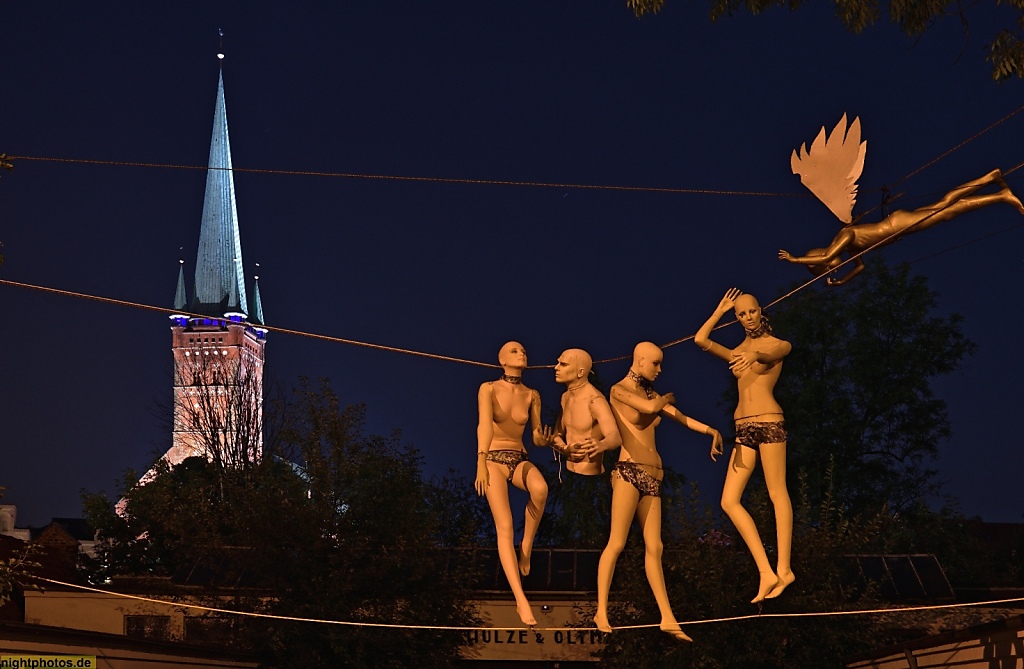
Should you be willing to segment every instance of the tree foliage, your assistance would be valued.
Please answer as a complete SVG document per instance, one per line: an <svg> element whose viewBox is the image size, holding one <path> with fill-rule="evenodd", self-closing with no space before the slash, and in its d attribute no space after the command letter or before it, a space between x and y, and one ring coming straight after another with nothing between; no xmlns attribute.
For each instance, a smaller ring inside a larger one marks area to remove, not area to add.
<svg viewBox="0 0 1024 669"><path fill-rule="evenodd" d="M992 78L999 82L1013 77L1024 78L1024 0L1006 0L998 3L1005 7L1004 12L1007 18L1006 27L988 38L986 60L992 64ZM970 11L973 6L962 3L951 3L944 0L889 0L886 10L891 22L897 24L904 33L911 37L917 38L942 19L954 19L961 24L965 40L970 36ZM883 7L880 0L834 0L836 17L848 31L857 34L878 22L882 15ZM713 22L724 16L730 16L744 9L755 15L774 7L785 7L791 10L799 9L803 0L710 0L710 17ZM627 0L627 4L638 17L659 12L663 8L665 0Z"/></svg>
<svg viewBox="0 0 1024 669"><path fill-rule="evenodd" d="M417 451L401 445L397 434L387 438L364 434L364 407L342 407L327 383L314 387L306 383L297 390L281 435L282 451L293 453L295 464L266 450L263 457L232 468L204 458L190 458L172 468L163 463L149 483L128 489L123 515L118 515L104 495L86 495L88 518L101 532L101 578L115 573L170 574L197 566L222 576L211 580L209 594L223 593L228 581L252 593L239 602L250 610L309 618L419 625L466 625L475 622L467 603L463 576L448 568L449 555L438 547L442 518L428 501L437 498L431 483L422 479ZM456 658L462 639L450 633L249 620L240 625L240 637L270 667L341 666L362 667L447 666ZM447 529L451 537L461 529Z"/></svg>
<svg viewBox="0 0 1024 669"><path fill-rule="evenodd" d="M0 608L11 598L17 584L25 581L25 577L31 573L32 568L40 566L31 559L36 547L29 542L22 550L16 551L17 554L0 556ZM3 495L4 487L0 485L0 499ZM33 587L30 582L29 587Z"/></svg>
<svg viewBox="0 0 1024 669"><path fill-rule="evenodd" d="M790 471L806 473L812 503L824 498L826 468L834 461L834 493L852 515L886 505L893 511L907 510L938 490L934 470L929 467L938 453L938 444L952 433L944 401L933 396L931 383L936 377L954 372L975 347L961 332L961 316L935 316L936 298L923 277L913 277L906 266L890 269L877 258L858 280L840 288L804 291L801 299L786 302L772 314L774 330L794 345L775 393L785 411L789 437L787 458Z"/></svg>
<svg viewBox="0 0 1024 669"><path fill-rule="evenodd" d="M833 667L841 657L886 643L888 632L871 616L751 619L688 626L686 622L754 615L762 610L748 603L758 586L758 573L744 545L730 528L723 532L719 513L704 504L694 485L688 497L681 494L665 505L664 568L667 588L676 618L696 642L683 645L655 628L609 635L602 666L652 669L666 667L718 668L723 667ZM797 501L793 558L798 580L778 600L765 600L764 613L829 612L869 608L878 604L873 591L858 593L845 581L837 560L840 555L863 552L875 543L884 517L850 518L830 493L812 511L805 486L801 486ZM642 550L623 552L615 575L613 625L657 624L657 610L645 576ZM751 489L746 504L772 553L774 530L770 502L763 486ZM812 516L818 519L814 524L804 520Z"/></svg>

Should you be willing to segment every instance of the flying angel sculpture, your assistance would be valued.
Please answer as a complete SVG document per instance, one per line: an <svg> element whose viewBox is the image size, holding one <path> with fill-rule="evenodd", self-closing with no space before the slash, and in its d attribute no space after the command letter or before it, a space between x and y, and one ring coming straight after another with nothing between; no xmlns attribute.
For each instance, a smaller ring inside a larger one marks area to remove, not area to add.
<svg viewBox="0 0 1024 669"><path fill-rule="evenodd" d="M843 277L828 277L827 285L843 285L864 269L861 252L890 243L909 233L921 231L966 212L997 203L1009 203L1024 215L1024 206L1008 187L998 169L953 189L936 203L912 211L895 210L878 223L854 223L852 212L857 197L857 182L863 169L867 142L861 140L860 122L858 117L848 127L846 114L827 136L824 126L808 149L803 145L791 155L791 166L794 174L800 175L801 182L845 224L827 248L813 248L801 256L794 256L784 250L779 251L778 258L792 263L804 265L817 276L832 272L844 262L843 255L854 256L853 266ZM975 195L976 191L994 182L1000 189L997 193Z"/></svg>

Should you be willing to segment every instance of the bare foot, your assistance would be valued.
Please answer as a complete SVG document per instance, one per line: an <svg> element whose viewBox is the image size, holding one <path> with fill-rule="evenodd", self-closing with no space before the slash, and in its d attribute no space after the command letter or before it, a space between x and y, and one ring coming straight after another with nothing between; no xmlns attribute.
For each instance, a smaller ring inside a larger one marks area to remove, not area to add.
<svg viewBox="0 0 1024 669"><path fill-rule="evenodd" d="M528 576L531 568L531 559L532 547L528 548L521 546L520 549L520 554L518 562L519 567L519 571L522 576Z"/></svg>
<svg viewBox="0 0 1024 669"><path fill-rule="evenodd" d="M765 595L765 599L774 599L781 595L786 588L795 581L795 576L792 571L779 573L778 580L776 584L769 593Z"/></svg>
<svg viewBox="0 0 1024 669"><path fill-rule="evenodd" d="M599 612L594 616L594 622L597 628L601 631L606 633L610 633L613 631L607 619L606 614Z"/></svg>
<svg viewBox="0 0 1024 669"><path fill-rule="evenodd" d="M1001 190L1005 197L1006 201L1019 211L1020 213L1024 214L1024 204L1022 204L1020 199L1007 188Z"/></svg>
<svg viewBox="0 0 1024 669"><path fill-rule="evenodd" d="M537 622L528 603L517 604L516 611L524 625L531 626L535 626Z"/></svg>
<svg viewBox="0 0 1024 669"><path fill-rule="evenodd" d="M767 594L778 585L779 579L774 572L768 571L770 572L760 572L760 582L758 592L754 599L750 602L756 604L764 600Z"/></svg>
<svg viewBox="0 0 1024 669"><path fill-rule="evenodd" d="M665 632L677 640L680 641L693 642L692 638L682 631L678 623L674 621L665 622L663 621L660 626L661 631Z"/></svg>

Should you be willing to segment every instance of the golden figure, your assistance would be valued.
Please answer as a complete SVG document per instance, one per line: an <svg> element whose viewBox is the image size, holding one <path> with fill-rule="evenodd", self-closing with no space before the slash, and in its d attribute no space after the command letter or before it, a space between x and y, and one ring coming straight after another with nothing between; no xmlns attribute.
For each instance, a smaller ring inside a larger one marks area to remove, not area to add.
<svg viewBox="0 0 1024 669"><path fill-rule="evenodd" d="M540 413L541 405L539 393L522 384L522 373L527 365L526 350L517 342L508 342L501 348L498 358L504 372L499 380L482 383L478 392L477 465L475 488L479 495L486 496L495 523L499 558L516 600L517 612L525 625L536 625L536 621L522 587L520 575L529 575L531 553L538 526L547 500L548 488L541 471L528 461L523 441L526 424L530 422L533 444L547 447L551 442L551 429L541 425ZM517 561L514 543L514 528L507 483L527 492L529 497L525 512L524 530L520 556Z"/></svg>
<svg viewBox="0 0 1024 669"><path fill-rule="evenodd" d="M711 458L721 453L722 439L719 431L682 414L675 406L673 393L660 394L650 385L660 373L663 353L654 343L643 342L635 346L632 365L625 378L612 387L610 404L622 441L620 456L611 474L612 492L611 525L609 541L600 558L598 570L598 598L595 624L601 631L612 632L607 616L607 604L616 562L624 547L633 516L640 522L645 546L645 571L661 614L660 629L680 640L691 641L690 637L682 631L671 609L663 575L662 560L661 516L662 510L660 491L663 476L662 461L655 444L655 430L663 414L695 431L712 437Z"/></svg>
<svg viewBox="0 0 1024 669"><path fill-rule="evenodd" d="M730 458L721 501L722 507L739 532L754 559L760 574L760 585L752 603L779 596L785 588L795 580L791 567L791 548L793 528L793 512L786 482L786 435L782 409L773 396L773 390L781 372L783 358L792 350L789 343L775 337L755 298L734 288L726 293L712 315L695 335L694 341L701 349L726 361L738 382L739 400L734 415L736 423L736 443ZM778 559L776 569L772 569L754 521L742 505L741 498L759 457L776 519ZM717 322L732 308L746 333L744 340L733 350L711 340L710 335Z"/></svg>
<svg viewBox="0 0 1024 669"><path fill-rule="evenodd" d="M859 119L855 119L847 132L845 115L826 139L824 127L808 151L805 146L793 153L791 160L793 172L801 176L801 180L846 226L837 234L828 247L811 249L804 256L795 256L784 250L779 251L779 259L804 265L817 276L831 272L844 262L843 254L853 256L873 247L888 244L907 234L921 231L966 212L997 203L1008 203L1024 215L1024 206L1008 187L999 169L952 189L936 203L912 211L896 210L879 222L867 224L853 224L852 210L856 200L857 182L863 168L867 142L861 142ZM827 278L828 285L843 285L864 269L862 257L854 259L852 269L840 278ZM993 183L1000 187L997 192L977 195L976 190Z"/></svg>
<svg viewBox="0 0 1024 669"><path fill-rule="evenodd" d="M587 352L580 349L568 349L560 355L555 367L555 382L566 384L567 391L561 397L561 414L555 427L552 447L567 457L567 470L580 475L598 475L604 472L603 453L621 445L621 437L607 400L588 380L592 367L592 358Z"/></svg>

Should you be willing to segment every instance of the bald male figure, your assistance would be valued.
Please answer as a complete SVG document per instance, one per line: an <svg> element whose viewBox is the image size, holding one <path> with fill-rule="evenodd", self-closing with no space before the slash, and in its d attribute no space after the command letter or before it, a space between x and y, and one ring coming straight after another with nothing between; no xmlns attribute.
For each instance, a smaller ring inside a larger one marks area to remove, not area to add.
<svg viewBox="0 0 1024 669"><path fill-rule="evenodd" d="M555 367L555 381L566 385L566 389L561 398L561 415L556 425L553 447L567 457L567 469L573 473L590 476L604 473L603 453L619 446L621 442L619 431L608 402L600 391L588 381L592 366L592 358L586 351L579 349L568 349L560 355Z"/></svg>

